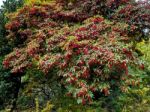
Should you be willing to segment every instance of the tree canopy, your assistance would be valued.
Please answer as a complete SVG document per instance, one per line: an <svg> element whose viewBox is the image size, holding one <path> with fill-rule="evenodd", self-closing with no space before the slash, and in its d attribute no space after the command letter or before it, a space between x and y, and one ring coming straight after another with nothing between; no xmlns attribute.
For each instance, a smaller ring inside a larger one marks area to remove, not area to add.
<svg viewBox="0 0 150 112"><path fill-rule="evenodd" d="M32 1L26 0L24 5L20 9L16 9L24 3L21 1L6 1L3 6L1 16L4 20L1 27L2 34L6 42L2 46L8 45L10 49L10 54L6 51L4 59L2 64L5 69L9 71L11 75L15 78L17 77L19 81L18 91L16 99L18 98L20 89L20 94L24 94L23 90L31 94L34 87L26 88L32 84L29 82L39 83L37 88L41 88L45 83L47 88L51 87L51 82L55 82L61 87L53 89L57 91L62 90L65 94L64 98L70 98L74 100L79 104L86 105L91 105L98 101L99 98L110 100L109 98L117 98L113 95L121 95L126 94L130 91L134 90L134 88L139 88L143 85L148 86L147 74L149 73L148 64L141 57L145 55L137 46L141 42L149 43L150 21L150 5L149 1L142 1L136 2L133 0L62 0L44 0ZM38 79L37 75L43 78ZM45 100L52 100L50 97ZM15 107L17 102L15 100ZM43 79L44 83L42 84Z"/></svg>

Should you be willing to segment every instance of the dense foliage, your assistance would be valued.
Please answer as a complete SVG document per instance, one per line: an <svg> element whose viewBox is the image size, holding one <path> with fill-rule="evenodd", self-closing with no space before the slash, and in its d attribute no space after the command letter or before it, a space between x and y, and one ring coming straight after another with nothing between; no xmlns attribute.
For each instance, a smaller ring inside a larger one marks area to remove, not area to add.
<svg viewBox="0 0 150 112"><path fill-rule="evenodd" d="M4 54L5 55L10 52L13 47L14 47L13 45L9 45L7 44L8 42L5 36L7 35L6 33L5 24L7 23L8 19L6 16L6 14L12 12L16 11L17 8L22 6L23 5L23 1L9 0L4 1L6 2L2 2L5 3L1 6L0 13L0 21L1 19L0 24L0 109L2 109L9 105L13 104L13 103L15 100L15 95L17 91L19 85L18 84L18 77L13 77L15 76L11 75L10 70L3 69L5 68L2 66L2 62L4 58ZM12 108L11 106L10 108Z"/></svg>
<svg viewBox="0 0 150 112"><path fill-rule="evenodd" d="M5 24L7 23L8 19L6 16L7 13L13 12L17 10L17 8L21 7L23 5L23 1L21 0L17 1L15 0L7 0L2 3L5 3L1 6L0 13L0 21L1 19L0 24L0 55L4 55L10 52L11 47L14 47L11 45L7 45L7 39L4 37L8 34L6 34Z"/></svg>
<svg viewBox="0 0 150 112"><path fill-rule="evenodd" d="M21 78L19 83L20 83L19 89L21 90L17 95L21 97L17 102L21 102L25 97L28 104L39 107L39 102L36 98L36 105L32 103L35 97L42 97L41 102L47 103L47 108L54 107L47 101L51 99L59 106L61 99L59 103L55 100L60 97L61 93L65 93L65 98L77 101L77 103L85 105L95 105L95 101L99 105L104 105L110 112L112 108L117 111L122 111L121 108L112 106L116 99L115 105L123 106L124 102L123 98L130 98L129 93L134 94L139 92L140 90L133 91L137 88L144 86L145 95L147 96L149 82L148 78L149 70L148 63L146 63L142 60L148 60L142 52L145 51L141 48L145 45L137 45L138 42L145 41L149 43L147 30L150 28L150 11L149 9L150 5L148 1L138 3L131 0L85 0L64 0L48 1L42 2L41 0L35 1L30 1L26 0L26 4L20 9L13 13L9 13L7 16L9 20L5 26L7 36L8 46L14 46L13 51L6 55L3 61L3 67L11 72L12 76ZM117 101L122 103L121 105L116 103ZM28 96L24 95L26 94L31 94ZM100 99L103 103L99 103ZM144 55L142 58L139 56ZM110 103L104 104L109 101ZM77 105L75 102L73 105ZM128 110L133 110L128 108Z"/></svg>

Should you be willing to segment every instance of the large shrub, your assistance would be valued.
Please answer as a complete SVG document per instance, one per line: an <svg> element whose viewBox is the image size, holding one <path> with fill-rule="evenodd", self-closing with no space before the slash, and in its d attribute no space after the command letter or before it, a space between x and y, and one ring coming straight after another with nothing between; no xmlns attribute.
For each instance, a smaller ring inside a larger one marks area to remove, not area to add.
<svg viewBox="0 0 150 112"><path fill-rule="evenodd" d="M101 96L103 95L107 96L112 93L116 88L124 92L127 92L131 86L135 86L140 85L141 80L141 76L140 72L135 73L132 71L139 71L144 69L144 64L139 61L137 53L132 48L132 42L133 38L130 34L135 31L137 27L129 25L130 24L114 21L110 21L101 16L96 14L104 14L103 10L96 11L87 13L86 9L90 9L99 4L101 2L95 0L91 6L87 3L92 1L80 1L74 3L74 10L68 6L64 8L61 2L62 1L50 4L45 4L39 5L34 4L31 6L25 6L17 12L15 13L13 17L10 14L10 22L6 26L8 34L7 38L9 39L10 43L18 46L11 53L6 56L3 62L4 67L11 69L12 74L23 73L28 69L32 68L33 66L42 71L47 75L51 75L53 77L61 77L57 80L61 85L65 87L68 95L76 98L78 103L91 103L97 93ZM82 2L85 4L82 6L78 6ZM104 1L102 3L107 6Z"/></svg>

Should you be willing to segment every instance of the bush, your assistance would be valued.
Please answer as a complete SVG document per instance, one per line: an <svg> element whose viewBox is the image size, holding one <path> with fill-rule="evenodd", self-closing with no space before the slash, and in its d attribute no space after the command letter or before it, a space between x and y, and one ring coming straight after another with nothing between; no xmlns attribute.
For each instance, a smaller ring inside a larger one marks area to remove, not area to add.
<svg viewBox="0 0 150 112"><path fill-rule="evenodd" d="M24 70L31 68L35 66L41 70L46 74L54 75L57 77L62 77L60 83L66 88L68 92L67 94L77 99L78 103L84 103L91 102L94 97L95 92L102 92L106 96L113 92L113 88L120 88L121 91L126 92L132 84L134 86L140 84L141 80L141 75L132 72L132 69L138 70L139 69L144 69L144 65L138 61L137 57L132 49L132 45L130 42L131 38L128 34L128 29L129 25L122 23L111 22L107 20L100 16L89 18L84 21L82 19L78 19L81 23L81 25L72 26L68 27L66 23L60 24L59 22L63 20L60 17L60 21L54 19L60 14L55 14L51 7L43 5L41 6L36 6L32 7L26 6L17 13L12 19L6 26L7 30L9 30L9 37L18 47L11 53L5 57L3 64L5 68L11 68L12 73L24 72ZM64 18L70 22L70 19L74 17L73 15L67 15L63 14ZM21 43L16 42L16 40L21 40ZM39 31L39 28L43 28ZM48 12L50 12L51 16Z"/></svg>
<svg viewBox="0 0 150 112"><path fill-rule="evenodd" d="M41 110L47 105L47 109L49 109L50 104L46 102L52 101L55 106L53 107L61 111L65 110L74 111L75 106L78 111L89 111L84 108L86 107L93 111L101 110L104 111L124 111L133 110L133 107L137 106L139 111L141 111L140 106L146 105L145 110L150 109L146 107L149 103L149 99L143 104L143 99L149 95L147 94L148 76L149 71L147 68L148 64L145 64L144 60L141 56L143 52L136 46L138 42L144 40L148 42L148 32L146 35L143 29L149 28L149 2L140 3L136 3L131 0L86 0L57 0L52 2L39 0L37 2L34 0L30 1L26 0L26 5L14 13L8 14L9 22L5 25L9 46L15 46L12 52L5 56L3 63L4 68L10 70L12 75L20 79L19 85L20 93L16 95L19 97L17 104L19 108L23 110L27 108L33 108L37 111ZM142 89L146 92L142 95L137 96ZM132 103L134 102L140 102L138 105ZM136 89L143 86L145 88ZM77 105L81 103L84 105ZM36 98L36 104L34 101ZM129 106L133 104L132 107Z"/></svg>

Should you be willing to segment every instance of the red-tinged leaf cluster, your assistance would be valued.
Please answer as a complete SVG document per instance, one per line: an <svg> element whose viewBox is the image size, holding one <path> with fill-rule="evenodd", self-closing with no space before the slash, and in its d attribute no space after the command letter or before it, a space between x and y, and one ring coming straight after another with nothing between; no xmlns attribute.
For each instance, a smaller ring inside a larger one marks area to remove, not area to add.
<svg viewBox="0 0 150 112"><path fill-rule="evenodd" d="M3 62L4 67L7 68L12 68L11 71L13 73L17 73L22 72L20 73L24 72L24 69L28 67L30 68L32 64L28 59L25 49L14 49L14 51L8 55L6 57L4 61Z"/></svg>
<svg viewBox="0 0 150 112"><path fill-rule="evenodd" d="M121 21L125 22L131 25L135 25L139 27L141 29L137 29L140 30L144 27L150 27L150 5L149 0L145 0L143 1L139 0L138 2L135 0L136 1L130 0L91 0L76 0L72 3L70 8L70 3L68 3L64 0L57 0L58 3L62 5L62 7L63 7L69 10L74 10L74 15L77 11L79 15L81 11L81 14L86 15L85 17L90 17L97 14L100 14L107 17L108 18L110 18L114 20Z"/></svg>
<svg viewBox="0 0 150 112"><path fill-rule="evenodd" d="M18 30L21 26L21 23L20 22L16 20L16 21L11 22L11 24L7 24L6 27L6 29L14 31Z"/></svg>
<svg viewBox="0 0 150 112"><path fill-rule="evenodd" d="M150 27L150 5L149 0L139 0L138 2L134 2L131 0L125 0L125 1L126 2L122 3L121 1L124 1L124 0L122 0L119 2L119 3L116 4L116 9L117 11L113 14L112 19L114 19L124 21L129 24L133 25L138 26L138 29L137 28L133 31L135 32L137 30L141 30L140 31L144 28L146 27Z"/></svg>
<svg viewBox="0 0 150 112"><path fill-rule="evenodd" d="M129 25L124 23L114 21L110 21L101 16L93 16L94 12L87 13L85 9L91 5L86 2L92 3L96 5L101 1L85 1L81 0L80 4L82 1L85 5L80 13L75 7L75 11L71 11L69 12L61 8L61 11L55 7L50 6L52 5L31 6L33 7L26 6L17 13L10 21L6 26L9 33L8 38L18 45L16 49L14 49L12 53L8 54L3 62L4 67L11 69L11 73L25 72L26 69L32 68L33 65L42 71L47 75L53 75L56 77L61 77L60 81L59 83L65 86L69 96L76 98L79 102L84 104L91 103L94 98L95 92L101 92L108 96L112 91L114 86L119 88L123 91L127 91L127 88L132 85L134 86L139 84L140 80L139 79L140 77L132 73L129 68L139 68L143 69L143 65L139 65L139 61L132 48L132 45L128 43L130 43L132 39L129 34ZM15 21L19 22L19 26L15 27L15 31L12 25ZM16 39L23 43L16 43ZM79 7L79 3L75 3ZM85 10L84 14L81 13Z"/></svg>

